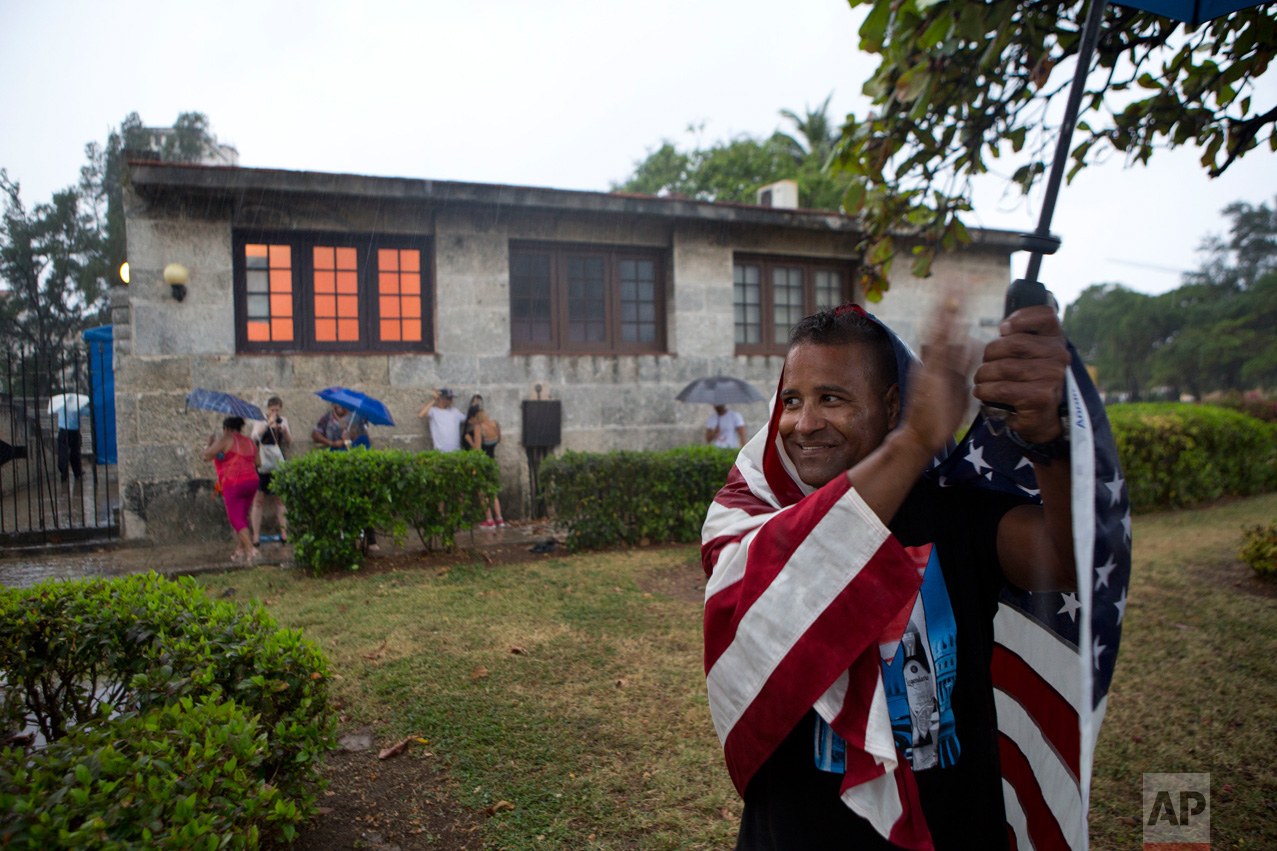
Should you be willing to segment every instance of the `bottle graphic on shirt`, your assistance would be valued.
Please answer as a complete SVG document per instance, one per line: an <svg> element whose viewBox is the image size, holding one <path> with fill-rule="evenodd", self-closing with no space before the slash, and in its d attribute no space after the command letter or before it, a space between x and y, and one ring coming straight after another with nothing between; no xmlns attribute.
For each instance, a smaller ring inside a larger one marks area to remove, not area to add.
<svg viewBox="0 0 1277 851"><path fill-rule="evenodd" d="M939 710L935 681L923 635L915 621L911 619L908 628L900 640L904 652L903 675L912 728L912 765L915 770L930 768L938 764Z"/></svg>

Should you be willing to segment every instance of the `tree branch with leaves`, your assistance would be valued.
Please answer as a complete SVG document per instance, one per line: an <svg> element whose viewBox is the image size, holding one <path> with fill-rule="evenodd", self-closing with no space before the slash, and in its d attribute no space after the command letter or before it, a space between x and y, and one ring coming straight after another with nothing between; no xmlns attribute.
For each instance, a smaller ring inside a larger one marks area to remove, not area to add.
<svg viewBox="0 0 1277 851"><path fill-rule="evenodd" d="M1055 103L1067 93L1071 70L1061 71L1078 52L1087 5L1079 0L961 2L946 0L849 0L850 5L870 7L860 30L860 49L879 56L879 67L864 87L874 111L862 119L849 115L835 154L835 165L852 178L843 206L863 219L866 260L862 285L871 301L881 298L902 235L914 242L913 274L927 276L937 248L949 250L970 240L960 215L971 210L972 179L989 171L991 162L1007 155L1018 163L1010 178L1026 194L1046 172L1058 132ZM1157 149L1193 145L1202 150L1202 165L1215 177L1264 140L1277 151L1277 109L1255 103L1256 84L1277 51L1277 6L1259 7L1213 20L1189 31L1170 19L1119 6L1109 6L1096 55L1096 70L1088 79L1068 178L1113 151L1145 164Z"/></svg>

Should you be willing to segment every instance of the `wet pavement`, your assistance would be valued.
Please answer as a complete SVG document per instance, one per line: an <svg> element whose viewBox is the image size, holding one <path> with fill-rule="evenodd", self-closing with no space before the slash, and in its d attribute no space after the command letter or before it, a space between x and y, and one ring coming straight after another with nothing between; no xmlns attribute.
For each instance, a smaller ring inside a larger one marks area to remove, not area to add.
<svg viewBox="0 0 1277 851"><path fill-rule="evenodd" d="M120 576L151 571L170 576L187 575L210 571L236 570L242 567L228 560L235 547L230 540L220 543L160 546L138 545L125 542L81 546L71 551L45 552L35 548L0 551L0 586L28 587L46 579ZM553 537L562 542L563 533L546 521L494 529L477 529L459 533L456 539L458 548L465 549L526 543L529 547ZM292 546L262 542L260 558L254 564L292 566ZM403 552L419 552L423 549L415 534L411 534L401 550L387 539L382 545L381 557Z"/></svg>

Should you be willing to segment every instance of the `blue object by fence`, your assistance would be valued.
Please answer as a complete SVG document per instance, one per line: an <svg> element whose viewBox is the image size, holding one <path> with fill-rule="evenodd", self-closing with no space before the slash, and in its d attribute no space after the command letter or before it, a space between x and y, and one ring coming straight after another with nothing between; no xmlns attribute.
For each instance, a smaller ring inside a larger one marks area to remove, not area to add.
<svg viewBox="0 0 1277 851"><path fill-rule="evenodd" d="M84 331L82 336L86 342L89 353L91 389L90 396L93 415L93 438L96 463L100 465L117 463L116 418L114 399L113 354L113 325L107 325Z"/></svg>

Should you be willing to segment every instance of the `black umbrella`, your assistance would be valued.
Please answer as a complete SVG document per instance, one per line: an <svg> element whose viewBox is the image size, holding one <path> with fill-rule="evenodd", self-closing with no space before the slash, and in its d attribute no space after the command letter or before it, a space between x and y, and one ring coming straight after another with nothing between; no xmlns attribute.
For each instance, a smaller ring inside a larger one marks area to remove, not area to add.
<svg viewBox="0 0 1277 851"><path fill-rule="evenodd" d="M719 376L696 379L689 384L676 396L678 401L690 403L704 403L714 405L740 404L763 401L763 397L748 383L736 378Z"/></svg>
<svg viewBox="0 0 1277 851"><path fill-rule="evenodd" d="M1050 234L1050 224L1066 165L1086 79L1090 71L1104 13L1109 0L1093 0L1087 14L1075 69L1037 227L1033 233L1020 235L1020 247L1031 252L1025 276L1013 282L1007 290L1005 316L1022 307L1047 303L1047 292L1038 279L1042 256L1052 254L1060 247L1060 239ZM1204 21L1267 2L1259 0L1115 0L1116 4L1131 7L1183 22L1193 27Z"/></svg>

